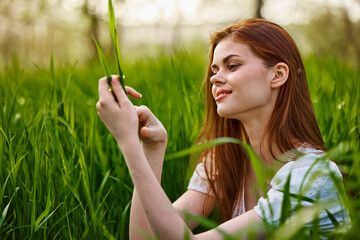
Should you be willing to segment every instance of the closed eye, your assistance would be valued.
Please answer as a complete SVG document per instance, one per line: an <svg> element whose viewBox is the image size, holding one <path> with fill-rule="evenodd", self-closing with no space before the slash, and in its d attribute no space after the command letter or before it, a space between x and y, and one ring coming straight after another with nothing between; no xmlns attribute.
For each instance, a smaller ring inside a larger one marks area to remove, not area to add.
<svg viewBox="0 0 360 240"><path fill-rule="evenodd" d="M230 71L235 70L237 70L235 69L241 66L241 64L230 64L228 67L228 68Z"/></svg>

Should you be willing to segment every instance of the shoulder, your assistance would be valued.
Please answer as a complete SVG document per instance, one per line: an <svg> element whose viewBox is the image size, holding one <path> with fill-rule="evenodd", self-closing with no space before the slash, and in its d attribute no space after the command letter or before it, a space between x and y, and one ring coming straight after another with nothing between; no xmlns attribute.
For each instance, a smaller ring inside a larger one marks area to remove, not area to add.
<svg viewBox="0 0 360 240"><path fill-rule="evenodd" d="M197 191L214 196L214 194L210 186L210 184L209 177L211 177L211 175L209 176L209 172L212 170L209 170L210 158L205 158L200 162L198 163L191 178L189 182L188 189Z"/></svg>
<svg viewBox="0 0 360 240"><path fill-rule="evenodd" d="M342 178L341 172L338 167L334 162L327 158L325 153L319 150L311 148L298 148L300 155L295 161L290 161L280 168L273 178L271 182L271 186L275 188L282 187L291 174L290 179L291 185L296 185L303 184L310 181L314 180L314 178L328 178L333 177L338 178ZM319 183L314 181L313 184Z"/></svg>
<svg viewBox="0 0 360 240"><path fill-rule="evenodd" d="M288 191L290 194L289 203L292 212L300 206L304 207L312 205L315 202L327 203L332 202L334 206L327 210L341 223L346 217L346 212L344 209L340 193L343 192L342 176L337 165L326 157L326 154L318 150L306 148L308 149L298 149L301 154L296 160L290 161L280 168L271 181L271 188L267 193L267 197L259 199L258 204L254 209L259 215L259 216L267 221L276 225L279 224L284 197L284 192ZM331 223L330 218L328 218L325 211L320 214L321 226L324 227Z"/></svg>

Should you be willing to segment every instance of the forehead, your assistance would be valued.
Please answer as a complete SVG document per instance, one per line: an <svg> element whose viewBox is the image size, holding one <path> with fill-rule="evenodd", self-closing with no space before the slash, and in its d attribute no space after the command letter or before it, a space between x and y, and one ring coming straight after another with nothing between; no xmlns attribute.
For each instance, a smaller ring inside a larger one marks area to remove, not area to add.
<svg viewBox="0 0 360 240"><path fill-rule="evenodd" d="M222 61L222 59L231 54L235 54L241 56L241 58L248 58L254 55L251 50L249 46L240 42L235 42L232 37L228 37L221 41L219 43L214 50L213 61L214 62Z"/></svg>

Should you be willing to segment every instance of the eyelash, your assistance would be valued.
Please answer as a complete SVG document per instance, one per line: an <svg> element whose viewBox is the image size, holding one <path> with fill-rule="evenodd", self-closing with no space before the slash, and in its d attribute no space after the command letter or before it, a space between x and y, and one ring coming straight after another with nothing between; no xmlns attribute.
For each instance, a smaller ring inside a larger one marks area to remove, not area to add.
<svg viewBox="0 0 360 240"><path fill-rule="evenodd" d="M227 68L230 72L231 71L240 66L242 65L240 64L229 64ZM212 71L212 76L216 75L218 71Z"/></svg>
<svg viewBox="0 0 360 240"><path fill-rule="evenodd" d="M232 69L236 68L240 66L240 64L230 64L228 67L229 70L234 70Z"/></svg>

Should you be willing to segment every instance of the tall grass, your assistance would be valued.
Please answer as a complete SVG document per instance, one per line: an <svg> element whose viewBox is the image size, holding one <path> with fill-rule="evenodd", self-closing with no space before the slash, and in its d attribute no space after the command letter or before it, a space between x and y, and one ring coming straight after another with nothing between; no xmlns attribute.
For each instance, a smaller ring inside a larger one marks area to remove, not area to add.
<svg viewBox="0 0 360 240"><path fill-rule="evenodd" d="M128 217L133 185L122 156L114 139L98 118L95 106L98 98L97 89L98 79L104 75L98 62L91 62L82 66L62 66L51 58L48 68L38 67L31 71L23 71L16 61L0 71L0 239L128 239ZM161 53L155 57L146 57L126 62L122 66L129 83L143 95L142 99L132 101L137 105L146 104L161 121L167 130L169 138L162 182L163 187L171 200L175 200L186 188L186 184L194 166L189 164L188 156L176 157L174 153L190 148L195 141L204 118L204 110L203 93L200 87L205 72L206 54L193 51L178 50L171 54ZM305 59L311 93L321 130L332 156L346 176L345 181L346 191L351 194L349 201L349 207L354 227L334 236L340 239L357 239L356 229L360 226L358 212L360 208L358 197L360 186L359 171L360 125L358 116L360 99L359 92L359 80L360 72L345 65L334 59L320 59L312 56ZM200 219L205 228L213 226L209 220ZM112 72L116 72L116 64L108 66Z"/></svg>

